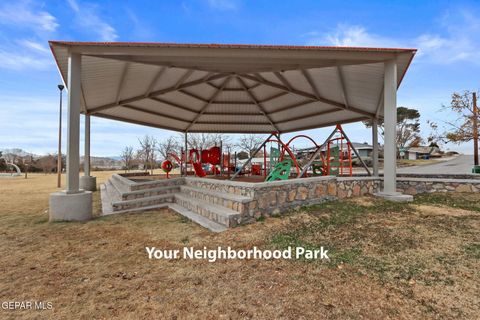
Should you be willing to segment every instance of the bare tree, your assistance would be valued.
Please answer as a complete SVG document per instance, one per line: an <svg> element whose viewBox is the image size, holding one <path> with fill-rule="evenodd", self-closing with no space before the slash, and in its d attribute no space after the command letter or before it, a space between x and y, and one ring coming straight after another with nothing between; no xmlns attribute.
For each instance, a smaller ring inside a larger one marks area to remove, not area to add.
<svg viewBox="0 0 480 320"><path fill-rule="evenodd" d="M36 165L42 169L42 170L45 174L50 173L57 167L57 161L56 157L50 154L49 155L41 157L37 162Z"/></svg>
<svg viewBox="0 0 480 320"><path fill-rule="evenodd" d="M187 139L188 147L192 149L202 150L207 149L214 146L219 146L221 141L224 146L228 146L230 142L230 137L226 135L222 134L214 133L189 133ZM185 138L181 135L181 141ZM182 141L182 146L184 145Z"/></svg>
<svg viewBox="0 0 480 320"><path fill-rule="evenodd" d="M121 155L121 157L124 163L125 167L125 172L129 171L132 167L133 162L134 158L134 154L133 147L129 146L126 146L122 152Z"/></svg>
<svg viewBox="0 0 480 320"><path fill-rule="evenodd" d="M177 138L171 135L168 139L158 142L158 147L157 149L163 159L167 159L170 153L174 153L178 154L179 153L180 145Z"/></svg>
<svg viewBox="0 0 480 320"><path fill-rule="evenodd" d="M152 136L146 135L141 139L139 139L139 143L141 147L137 152L138 158L143 164L145 170L146 172L149 166L152 175L155 168L156 158L155 150L156 152L157 140Z"/></svg>
<svg viewBox="0 0 480 320"><path fill-rule="evenodd" d="M239 149L247 153L250 158L255 150L264 142L265 138L261 135L251 134L244 134L246 135L242 135L236 145Z"/></svg>

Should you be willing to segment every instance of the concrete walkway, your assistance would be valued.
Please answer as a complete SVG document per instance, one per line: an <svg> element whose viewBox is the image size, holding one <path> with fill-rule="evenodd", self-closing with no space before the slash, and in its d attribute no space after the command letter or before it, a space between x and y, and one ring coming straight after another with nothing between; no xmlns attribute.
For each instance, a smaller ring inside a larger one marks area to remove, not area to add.
<svg viewBox="0 0 480 320"><path fill-rule="evenodd" d="M429 174L466 174L470 173L473 166L473 155L460 155L450 160L444 161L440 161L437 163L427 165L398 168L396 173L406 173Z"/></svg>

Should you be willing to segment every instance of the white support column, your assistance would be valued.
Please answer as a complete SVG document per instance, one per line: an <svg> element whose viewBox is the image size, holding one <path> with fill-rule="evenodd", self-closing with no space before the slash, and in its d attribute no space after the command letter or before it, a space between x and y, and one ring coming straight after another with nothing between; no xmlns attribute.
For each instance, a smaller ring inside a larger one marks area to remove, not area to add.
<svg viewBox="0 0 480 320"><path fill-rule="evenodd" d="M49 207L49 217L50 221L81 221L91 219L92 213L92 193L89 191L85 192L80 189L79 178L79 168L80 156L79 151L80 129L81 86L81 55L70 51L68 59L68 116L67 139L67 164L66 168L67 176L67 189L63 192L52 193L50 196Z"/></svg>
<svg viewBox="0 0 480 320"><path fill-rule="evenodd" d="M85 141L84 146L84 175L80 177L80 189L88 191L96 191L96 177L92 177L90 174L90 131L91 133L90 126L90 115L86 114L85 117L84 137Z"/></svg>
<svg viewBox="0 0 480 320"><path fill-rule="evenodd" d="M373 147L372 154L372 158L373 176L378 177L379 175L379 158L378 137L378 119L374 118L373 120L372 118L372 143Z"/></svg>
<svg viewBox="0 0 480 320"><path fill-rule="evenodd" d="M66 193L79 193L79 161L80 119L81 95L81 55L76 53L70 53L68 60L68 114L67 163L66 169L67 173L67 186Z"/></svg>
<svg viewBox="0 0 480 320"><path fill-rule="evenodd" d="M397 68L395 59L385 62L384 91L384 121L385 125L384 162L384 192L388 194L392 194L396 193L396 141L397 99L396 95L397 87Z"/></svg>
<svg viewBox="0 0 480 320"><path fill-rule="evenodd" d="M384 125L385 129L384 150L384 191L378 194L388 200L405 202L414 200L412 196L404 195L396 191L396 157L397 153L396 146L396 134L397 112L397 69L396 60L385 61L384 88Z"/></svg>
<svg viewBox="0 0 480 320"><path fill-rule="evenodd" d="M90 115L85 115L85 140L84 149L85 147L84 156L84 176L90 176Z"/></svg>

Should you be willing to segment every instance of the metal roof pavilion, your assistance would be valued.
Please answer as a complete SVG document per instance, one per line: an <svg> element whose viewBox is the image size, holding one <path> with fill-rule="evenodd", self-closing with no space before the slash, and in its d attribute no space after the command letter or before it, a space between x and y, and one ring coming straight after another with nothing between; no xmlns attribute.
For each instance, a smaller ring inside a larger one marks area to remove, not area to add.
<svg viewBox="0 0 480 320"><path fill-rule="evenodd" d="M65 84L69 86L69 58L73 53L81 56L80 103L81 113L159 128L183 132L268 133L275 131L283 133L358 121L383 116L385 62L394 60L396 65L396 87L400 84L416 51L411 49L298 46L197 44L78 42L50 41L50 46Z"/></svg>
<svg viewBox="0 0 480 320"><path fill-rule="evenodd" d="M378 118L384 118L384 164L383 191L378 195L397 201L407 201L412 199L396 192L396 124L397 90L416 51L411 49L242 45L172 44L157 43L102 43L51 41L50 46L65 84L68 88L67 185L66 191L50 194L50 220L87 220L92 215L92 195L90 191L96 189L96 179L90 175L90 119L91 115L159 128L185 132L185 151L188 132L253 133L290 132L368 119L372 119L373 161L373 174L378 177ZM80 113L85 114L85 142L84 175L80 178Z"/></svg>

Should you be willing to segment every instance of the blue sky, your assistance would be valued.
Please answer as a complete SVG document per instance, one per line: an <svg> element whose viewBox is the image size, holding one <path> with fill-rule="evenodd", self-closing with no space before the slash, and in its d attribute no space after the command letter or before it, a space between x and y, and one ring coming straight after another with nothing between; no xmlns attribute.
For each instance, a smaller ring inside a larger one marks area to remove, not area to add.
<svg viewBox="0 0 480 320"><path fill-rule="evenodd" d="M437 121L441 125L453 115L439 111L443 103L448 105L452 91L479 90L480 83L480 2L476 1L277 1L205 0L176 1L64 0L60 1L4 0L0 2L0 149L17 147L39 154L52 153L56 151L58 120L58 84L61 80L48 47L48 40L105 41L144 41L206 43L247 43L258 44L335 45L418 48L418 52L398 93L398 105L420 109L424 137L428 134L427 120ZM145 134L152 134L161 139L173 133L166 131L101 119L92 118L92 155L118 155L125 145L137 146L137 138ZM352 139L361 142L371 140L369 131L361 123L344 126ZM307 131L321 142L327 136L331 129L318 129ZM472 153L470 144L459 146L447 144L446 148Z"/></svg>

